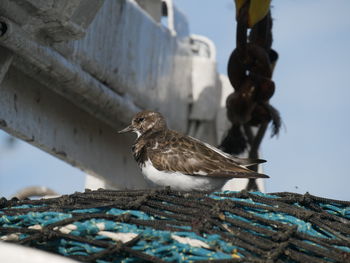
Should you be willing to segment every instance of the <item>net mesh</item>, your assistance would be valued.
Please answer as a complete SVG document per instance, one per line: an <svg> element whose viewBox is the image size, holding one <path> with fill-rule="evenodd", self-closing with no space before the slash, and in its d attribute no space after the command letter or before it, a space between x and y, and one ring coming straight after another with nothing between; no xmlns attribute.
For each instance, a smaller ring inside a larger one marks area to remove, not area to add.
<svg viewBox="0 0 350 263"><path fill-rule="evenodd" d="M350 262L350 202L327 199L308 194L302 195L288 192L269 194L263 194L259 192L217 192L212 194L179 192L166 189L156 190L115 191L109 190L88 191L49 199L32 200L0 199L0 240L17 243L70 257L85 262L210 262Z"/></svg>

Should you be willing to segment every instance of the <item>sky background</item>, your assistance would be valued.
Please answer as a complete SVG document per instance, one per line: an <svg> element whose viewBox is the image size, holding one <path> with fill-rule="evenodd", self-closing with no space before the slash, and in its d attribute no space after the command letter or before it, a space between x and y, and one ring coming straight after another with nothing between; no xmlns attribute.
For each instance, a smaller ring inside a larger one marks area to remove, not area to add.
<svg viewBox="0 0 350 263"><path fill-rule="evenodd" d="M274 19L273 35L274 39L273 47L280 55L273 77L276 84L276 91L271 102L280 112L284 122L284 126L278 138L265 137L262 147L263 158L269 161L264 167L265 171L271 178L266 181L266 192L289 191L303 193L307 191L315 195L346 200L350 200L350 138L350 16L350 0L344 0L284 0L282 1L272 1L272 15ZM30 185L46 185L61 193L68 193L84 190L84 173L19 140L12 149L7 147L6 134L0 131L0 195L8 197L21 188ZM175 5L188 17L191 33L207 36L215 43L217 50L218 71L226 75L226 66L228 58L235 46L235 12L233 0L174 0Z"/></svg>

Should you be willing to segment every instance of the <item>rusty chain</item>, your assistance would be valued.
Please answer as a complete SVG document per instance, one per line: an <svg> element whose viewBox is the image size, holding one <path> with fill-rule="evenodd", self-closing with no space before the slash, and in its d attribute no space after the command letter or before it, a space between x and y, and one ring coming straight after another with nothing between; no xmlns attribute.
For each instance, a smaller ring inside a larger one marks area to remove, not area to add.
<svg viewBox="0 0 350 263"><path fill-rule="evenodd" d="M223 140L220 146L221 149L231 154L239 154L249 149L249 158L258 158L258 153L260 145L270 121L272 124L272 136L279 134L281 123L281 119L278 111L269 102L275 91L275 85L271 78L278 58L278 53L271 48L272 44L272 21L270 9L266 14L265 17L253 25L249 25L249 9L251 1L247 0L237 11L236 21L237 19L236 47L232 52L228 62L228 78L235 91L229 95L226 101L227 116L232 125L227 135ZM257 190L257 186L254 179L250 179L246 190ZM258 127L257 132L253 132L253 127ZM257 170L257 167L253 167L252 170Z"/></svg>

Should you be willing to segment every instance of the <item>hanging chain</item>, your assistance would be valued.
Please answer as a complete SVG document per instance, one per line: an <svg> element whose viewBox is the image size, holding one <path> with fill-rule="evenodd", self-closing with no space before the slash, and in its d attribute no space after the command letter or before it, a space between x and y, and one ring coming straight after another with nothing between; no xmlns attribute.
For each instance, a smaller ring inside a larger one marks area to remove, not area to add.
<svg viewBox="0 0 350 263"><path fill-rule="evenodd" d="M272 44L272 21L269 0L258 1L248 0L235 0L237 12L236 17L237 22L236 47L229 58L228 67L228 78L235 91L229 95L226 101L227 112L227 116L232 125L227 135L221 143L220 148L231 154L239 154L248 149L249 153L249 158L258 158L259 147L264 136L269 123L272 122L272 136L277 135L281 125L281 119L279 113L269 102L275 91L275 85L271 78L279 54L271 48ZM255 179L250 179L246 190L257 190ZM253 127L257 127L257 132L253 132ZM250 168L257 171L257 166Z"/></svg>

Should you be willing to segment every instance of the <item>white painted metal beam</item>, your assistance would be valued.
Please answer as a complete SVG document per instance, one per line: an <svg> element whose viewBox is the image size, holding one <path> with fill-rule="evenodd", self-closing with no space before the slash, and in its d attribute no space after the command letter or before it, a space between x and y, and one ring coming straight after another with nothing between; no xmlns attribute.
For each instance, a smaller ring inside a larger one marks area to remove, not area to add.
<svg viewBox="0 0 350 263"><path fill-rule="evenodd" d="M109 186L121 189L126 188L143 188L147 186L132 157L130 148L134 140L133 136L121 135L117 133L115 129L84 111L72 103L26 75L11 66L0 86L0 128L13 135L24 140L33 145L93 175L104 179Z"/></svg>
<svg viewBox="0 0 350 263"><path fill-rule="evenodd" d="M192 54L190 46L187 21L179 11L174 9L175 18L183 19L175 29L180 30L173 34L171 29L165 27L148 16L136 2L127 0L106 1L87 30L86 35L83 39L66 43L56 44L52 47L65 57L77 64L85 71L117 93L129 98L137 106L144 109L154 109L162 112L168 119L170 126L179 130L186 131L188 111L188 99L191 89Z"/></svg>
<svg viewBox="0 0 350 263"><path fill-rule="evenodd" d="M127 123L134 114L140 110L131 102L111 90L100 82L84 71L77 65L71 62L57 52L53 52L49 47L41 45L28 38L23 30L10 21L4 18L0 20L7 25L7 30L5 34L0 37L0 44L14 53L21 58L15 62L18 67L45 85L71 100L71 101L97 117L101 118L113 125L119 122Z"/></svg>

